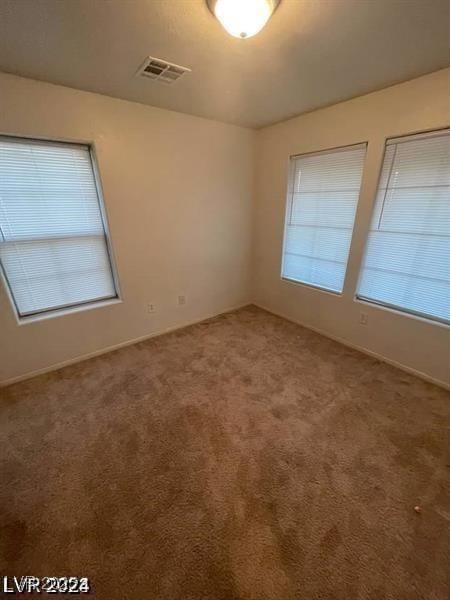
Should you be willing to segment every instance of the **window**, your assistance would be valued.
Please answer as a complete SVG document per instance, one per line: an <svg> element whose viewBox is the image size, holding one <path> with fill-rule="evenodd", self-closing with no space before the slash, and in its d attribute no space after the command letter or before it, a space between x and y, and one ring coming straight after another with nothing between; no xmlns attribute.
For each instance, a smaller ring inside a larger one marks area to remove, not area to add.
<svg viewBox="0 0 450 600"><path fill-rule="evenodd" d="M282 278L308 284L338 293L342 293L355 215L359 195L366 145L362 144L313 154L292 157L282 265Z"/></svg>
<svg viewBox="0 0 450 600"><path fill-rule="evenodd" d="M0 260L4 276L19 317L25 317L57 309L76 306L117 297L99 194L89 146L0 137Z"/></svg>
<svg viewBox="0 0 450 600"><path fill-rule="evenodd" d="M359 298L445 322L450 322L450 130L428 134L392 139L387 142L381 176L357 294Z"/></svg>

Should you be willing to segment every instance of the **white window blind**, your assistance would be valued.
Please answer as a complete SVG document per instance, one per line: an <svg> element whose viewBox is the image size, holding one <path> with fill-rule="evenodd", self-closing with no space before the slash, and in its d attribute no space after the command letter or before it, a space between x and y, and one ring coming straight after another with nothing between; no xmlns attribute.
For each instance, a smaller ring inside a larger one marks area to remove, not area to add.
<svg viewBox="0 0 450 600"><path fill-rule="evenodd" d="M342 292L361 180L366 148L365 144L291 158L291 165L282 266L282 278L308 284L336 292Z"/></svg>
<svg viewBox="0 0 450 600"><path fill-rule="evenodd" d="M98 192L89 147L77 145L0 137L0 257L3 273L19 316L27 316L51 310L117 297Z"/></svg>
<svg viewBox="0 0 450 600"><path fill-rule="evenodd" d="M432 134L401 138L387 142L382 170L357 294L360 298L446 322L450 322L450 129Z"/></svg>

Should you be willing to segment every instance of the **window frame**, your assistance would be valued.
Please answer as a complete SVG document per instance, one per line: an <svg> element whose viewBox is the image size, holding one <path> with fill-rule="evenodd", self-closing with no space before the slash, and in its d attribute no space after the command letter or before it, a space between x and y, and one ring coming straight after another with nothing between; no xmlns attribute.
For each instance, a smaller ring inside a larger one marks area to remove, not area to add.
<svg viewBox="0 0 450 600"><path fill-rule="evenodd" d="M360 304L382 310L412 319L418 320L432 325L446 328L450 328L450 320L442 319L438 317L415 311L406 308L357 295L363 274L364 266L367 250L373 215L376 208L377 197L380 184L383 173L383 169L386 153L388 146L388 142L397 143L402 143L416 139L431 137L439 137L446 131L450 131L450 127L445 125L440 127L391 135L384 137L383 142L383 150L381 160L379 164L377 180L372 197L369 222L364 234L364 246L360 258L357 280L353 295L353 301Z"/></svg>
<svg viewBox="0 0 450 600"><path fill-rule="evenodd" d="M280 277L281 281L315 290L329 294L335 297L341 297L344 295L346 282L348 274L348 267L355 229L357 214L362 192L364 172L366 167L366 161L369 142L366 140L337 146L324 148L316 151L310 151L288 155L288 172L286 196L284 214L284 221L282 242L281 246ZM284 267L286 236L290 210L294 193L295 175L295 159L307 157L340 152L358 148L363 146L365 150L363 165L361 175L361 180L351 233L350 241L345 270L343 285L341 291L331 289L321 285L292 279L283 275Z"/></svg>
<svg viewBox="0 0 450 600"><path fill-rule="evenodd" d="M0 140L22 141L31 144L45 144L67 148L68 146L81 148L88 151L96 193L110 269L112 282L116 295L100 298L96 298L80 302L42 309L31 313L21 314L17 305L14 294L1 260L0 261L0 278L11 306L17 324L21 325L45 319L66 315L91 309L121 303L122 297L114 251L112 242L106 205L103 192L97 157L95 141L64 140L51 138L41 138L22 135L0 134Z"/></svg>

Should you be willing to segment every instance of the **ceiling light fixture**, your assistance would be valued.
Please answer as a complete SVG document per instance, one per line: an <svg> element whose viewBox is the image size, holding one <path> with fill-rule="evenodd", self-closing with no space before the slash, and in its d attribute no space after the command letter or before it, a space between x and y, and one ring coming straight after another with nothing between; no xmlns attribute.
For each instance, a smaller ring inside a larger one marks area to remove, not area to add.
<svg viewBox="0 0 450 600"><path fill-rule="evenodd" d="M244 39L255 35L264 27L281 0L206 0L211 11L219 21L228 33L235 37Z"/></svg>

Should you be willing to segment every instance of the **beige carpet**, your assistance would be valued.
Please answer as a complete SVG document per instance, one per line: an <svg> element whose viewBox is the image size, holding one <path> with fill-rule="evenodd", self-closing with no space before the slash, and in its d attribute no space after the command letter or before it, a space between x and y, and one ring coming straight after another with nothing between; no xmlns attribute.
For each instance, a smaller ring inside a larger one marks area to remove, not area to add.
<svg viewBox="0 0 450 600"><path fill-rule="evenodd" d="M450 596L450 394L440 389L261 310L251 307L9 387L1 392L0 413L0 575L89 575L96 599L143 600L447 600Z"/></svg>

